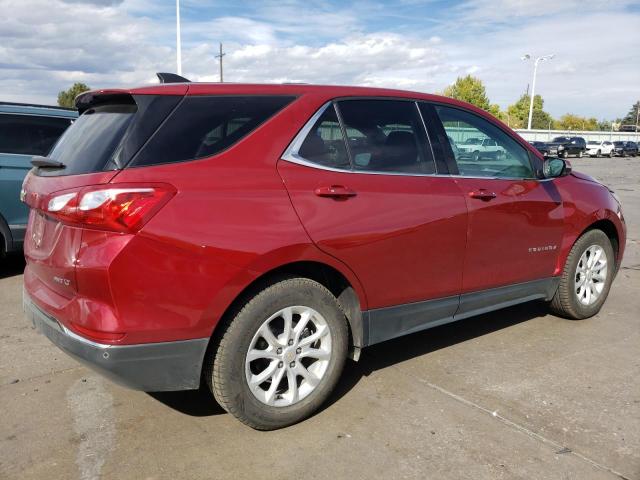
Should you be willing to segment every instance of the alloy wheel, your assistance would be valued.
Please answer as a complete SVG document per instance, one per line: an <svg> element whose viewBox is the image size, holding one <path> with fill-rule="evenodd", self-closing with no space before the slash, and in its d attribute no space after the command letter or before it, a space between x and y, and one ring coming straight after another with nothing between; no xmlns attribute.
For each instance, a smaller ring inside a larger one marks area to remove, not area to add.
<svg viewBox="0 0 640 480"><path fill-rule="evenodd" d="M332 341L329 325L322 315L312 308L304 306L290 306L280 310L264 321L254 336L245 357L245 370L246 380L251 392L259 401L270 406L285 407L298 403L314 391L326 373L332 356Z"/></svg>
<svg viewBox="0 0 640 480"><path fill-rule="evenodd" d="M602 247L598 245L592 245L583 252L576 268L575 277L575 293L579 302L584 305L588 306L594 304L598 299L602 293L607 279L608 266L606 253Z"/></svg>

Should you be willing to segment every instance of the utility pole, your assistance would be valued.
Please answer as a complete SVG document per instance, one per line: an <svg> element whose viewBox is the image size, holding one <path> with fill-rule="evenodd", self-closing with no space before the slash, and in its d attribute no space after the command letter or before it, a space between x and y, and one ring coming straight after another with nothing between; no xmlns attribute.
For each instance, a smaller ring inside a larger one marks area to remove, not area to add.
<svg viewBox="0 0 640 480"><path fill-rule="evenodd" d="M176 44L177 50L176 48L177 56L177 74L182 76L181 53L181 41L180 18L180 5L179 0L176 0Z"/></svg>
<svg viewBox="0 0 640 480"><path fill-rule="evenodd" d="M223 58L226 54L227 53L223 53L223 46L221 42L219 45L219 54L214 56L216 57L214 58L219 58L219 82L223 84Z"/></svg>

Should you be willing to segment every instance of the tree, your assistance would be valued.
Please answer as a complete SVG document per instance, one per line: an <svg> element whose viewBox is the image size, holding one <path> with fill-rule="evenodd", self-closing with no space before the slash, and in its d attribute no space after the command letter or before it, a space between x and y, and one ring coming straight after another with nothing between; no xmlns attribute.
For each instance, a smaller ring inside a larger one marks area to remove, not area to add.
<svg viewBox="0 0 640 480"><path fill-rule="evenodd" d="M75 97L81 93L91 89L84 83L76 82L68 90L60 91L58 94L58 105L62 107L75 108Z"/></svg>
<svg viewBox="0 0 640 480"><path fill-rule="evenodd" d="M638 111L640 108L640 101L638 101L634 104L633 104L629 112L624 118L622 122L623 125L636 125L638 121Z"/></svg>
<svg viewBox="0 0 640 480"><path fill-rule="evenodd" d="M597 123L597 130L602 131L611 131L612 129L612 122L608 120L602 120L598 122Z"/></svg>
<svg viewBox="0 0 640 480"><path fill-rule="evenodd" d="M598 122L596 118L587 118L572 114L564 114L560 119L555 122L555 128L561 130L588 130L590 131L598 129Z"/></svg>
<svg viewBox="0 0 640 480"><path fill-rule="evenodd" d="M530 104L530 95L524 94L513 104L507 108L507 120L509 125L513 128L527 128L528 124L528 119ZM553 124L553 119L548 113L543 110L544 101L540 95L535 95L533 104L532 121L532 129L549 129Z"/></svg>
<svg viewBox="0 0 640 480"><path fill-rule="evenodd" d="M445 88L442 95L452 98L470 103L478 107L495 115L494 111L499 111L499 107L491 105L486 94L486 90L481 80L470 75L463 77L458 77L454 83Z"/></svg>

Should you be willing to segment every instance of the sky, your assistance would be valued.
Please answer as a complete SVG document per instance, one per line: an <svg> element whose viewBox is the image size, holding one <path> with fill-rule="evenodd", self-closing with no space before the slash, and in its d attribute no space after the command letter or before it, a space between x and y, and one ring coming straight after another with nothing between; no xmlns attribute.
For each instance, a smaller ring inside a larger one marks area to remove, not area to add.
<svg viewBox="0 0 640 480"><path fill-rule="evenodd" d="M282 0L247 1L181 0L183 75L193 81L218 81L218 43L223 42L225 82L286 82L378 86L436 93L467 73L479 77L485 84L490 101L504 108L525 92L532 79L533 62L520 60L525 53L534 57L555 53L555 58L539 65L536 89L544 98L546 110L556 117L570 113L605 119L623 117L640 97L640 0L384 0L380 1ZM55 104L58 92L80 80L93 88L132 86L155 82L155 71L176 72L175 0L0 0L0 100L49 104Z"/></svg>

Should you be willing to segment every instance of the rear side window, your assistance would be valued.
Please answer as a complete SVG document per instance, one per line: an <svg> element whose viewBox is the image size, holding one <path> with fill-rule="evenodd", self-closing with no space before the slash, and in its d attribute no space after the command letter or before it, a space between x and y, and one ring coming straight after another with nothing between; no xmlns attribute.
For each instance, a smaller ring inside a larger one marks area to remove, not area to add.
<svg viewBox="0 0 640 480"><path fill-rule="evenodd" d="M329 105L317 121L312 127L298 151L298 154L305 159L317 164L328 167L342 169L350 169L350 163L345 144L341 128L333 105Z"/></svg>
<svg viewBox="0 0 640 480"><path fill-rule="evenodd" d="M131 166L142 166L184 161L212 156L228 148L240 140L292 101L296 97L284 96L187 96L133 160Z"/></svg>
<svg viewBox="0 0 640 480"><path fill-rule="evenodd" d="M69 126L73 120L68 118L51 117L30 115L0 114L0 153L31 155L47 155L53 145Z"/></svg>

